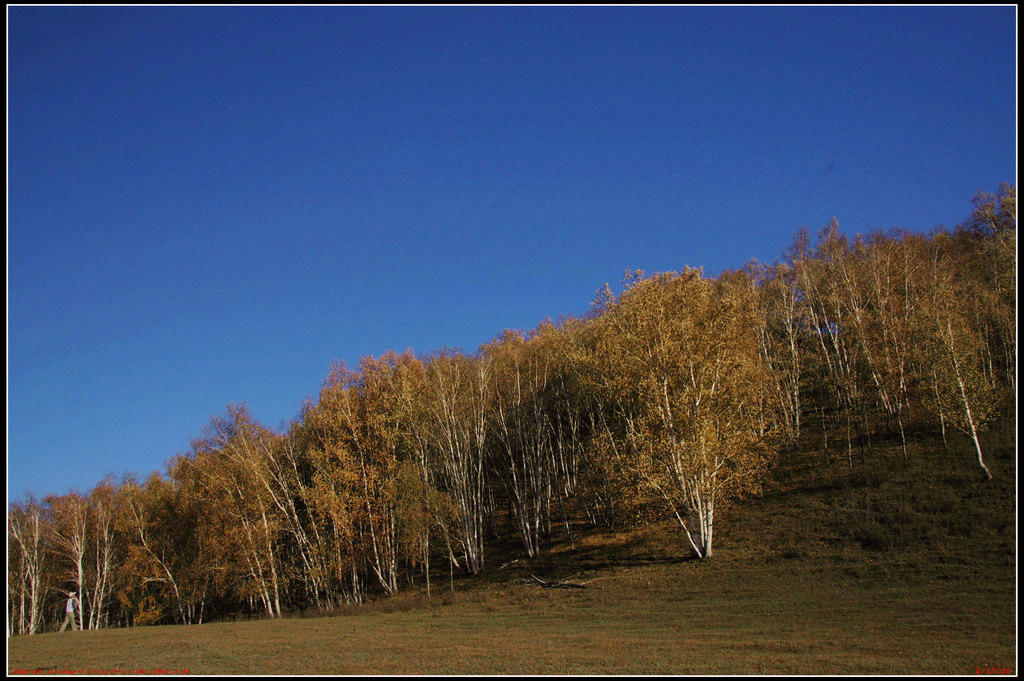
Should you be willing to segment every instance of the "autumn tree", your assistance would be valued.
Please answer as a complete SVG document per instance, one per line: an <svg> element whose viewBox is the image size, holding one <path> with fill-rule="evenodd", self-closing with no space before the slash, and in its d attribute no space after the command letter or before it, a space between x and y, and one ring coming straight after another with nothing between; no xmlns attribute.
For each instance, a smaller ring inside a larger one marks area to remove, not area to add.
<svg viewBox="0 0 1024 681"><path fill-rule="evenodd" d="M712 556L715 513L737 496L759 488L770 452L759 432L758 403L766 378L750 312L752 308L742 287L726 286L703 277L699 269L644 278L640 272L629 278L620 297L607 299L601 320L606 327L598 349L608 364L607 388L615 393L621 422L621 455L650 491L662 499L679 523L695 556L704 558Z"/></svg>
<svg viewBox="0 0 1024 681"><path fill-rule="evenodd" d="M413 437L413 415L409 410L411 402L404 396L418 372L418 360L409 352L401 354L390 352L379 358L364 358L360 365L359 398L359 413L355 416L348 410L344 411L359 465L367 514L372 553L371 567L379 582L389 595L398 589L399 539L407 519L402 515L402 511L414 512L415 508L401 502L401 493L409 491L399 487L399 470L404 462L415 462L418 458Z"/></svg>
<svg viewBox="0 0 1024 681"><path fill-rule="evenodd" d="M788 263L776 263L772 266L750 263L745 270L745 280L752 286L751 297L756 309L754 316L757 340L770 380L766 398L772 402L769 410L781 417L778 423L786 441L793 447L799 441L802 415L801 389L802 371L801 357L803 310L794 270Z"/></svg>
<svg viewBox="0 0 1024 681"><path fill-rule="evenodd" d="M547 405L548 385L553 373L551 358L546 356L535 338L528 340L520 332L506 331L501 337L483 349L491 362L493 428L496 436L494 446L501 464L494 467L502 479L510 498L517 528L528 557L536 557L540 551L540 538L549 521L549 504L552 494L555 474L553 453L554 433Z"/></svg>
<svg viewBox="0 0 1024 681"><path fill-rule="evenodd" d="M180 463L197 467L196 488L200 503L207 509L206 523L215 524L222 542L220 550L226 553L227 562L237 573L236 588L246 597L257 598L270 617L280 617L286 587L285 564L282 557L283 536L287 519L287 504L272 477L270 461L278 436L257 422L243 405L230 405L225 416L212 418L200 437L192 441L193 461Z"/></svg>
<svg viewBox="0 0 1024 681"><path fill-rule="evenodd" d="M120 492L123 509L119 523L128 539L126 555L122 569L127 576L116 593L118 603L129 612L129 622L134 625L154 624L167 619L185 624L196 622L201 616L204 590L203 585L209 578L209 565L201 543L202 531L212 516L205 504L184 502L196 499L193 491L182 493L181 474L165 479L155 471L142 483L130 478L121 485ZM179 458L180 466L187 460ZM172 472L179 467L172 465Z"/></svg>
<svg viewBox="0 0 1024 681"><path fill-rule="evenodd" d="M936 406L952 424L971 438L979 467L987 480L991 480L992 474L984 461L980 434L998 413L998 392L987 376L988 359L991 355L983 332L973 321L977 296L957 273L957 264L949 235L940 232L932 238L932 257L927 272L930 297L921 308L922 324L927 333L921 339L933 372Z"/></svg>
<svg viewBox="0 0 1024 681"><path fill-rule="evenodd" d="M399 536L403 519L399 514L398 472L403 462L419 460L411 402L407 394L420 373L418 361L411 353L398 354L391 351L378 358L366 357L361 361L358 372L339 364L334 366L321 391L318 403L305 413L304 419L314 444L311 456L316 461L318 497L315 504L318 511L349 544L349 553L356 554L386 593L394 593L398 589ZM354 564L349 567L357 572L359 568Z"/></svg>
<svg viewBox="0 0 1024 681"><path fill-rule="evenodd" d="M261 455L258 479L274 503L293 552L291 558L301 570L301 580L305 601L319 608L325 607L330 589L326 582L326 571L318 553L320 540L306 501L310 493L309 484L310 469L308 459L301 449L298 424L293 424L290 432L282 436L262 440L259 450Z"/></svg>
<svg viewBox="0 0 1024 681"><path fill-rule="evenodd" d="M913 339L918 336L914 315L920 305L919 260L914 256L911 236L898 229L886 234L875 232L867 236L857 236L850 250L836 254L831 263L831 273L843 287L839 297L846 322L841 330L855 343L863 370L870 379L863 382L864 393L871 388L885 415L897 423L904 459L908 457L905 426L915 374L915 366L922 362Z"/></svg>
<svg viewBox="0 0 1024 681"><path fill-rule="evenodd" d="M86 621L84 611L94 608L86 592L86 568L88 529L88 502L81 494L74 492L63 495L52 495L46 498L48 509L48 521L46 526L49 531L49 543L57 564L61 566L63 582L79 594L82 605L77 609L78 625L82 630Z"/></svg>
<svg viewBox="0 0 1024 681"><path fill-rule="evenodd" d="M559 354L555 404L556 441L559 450L568 449L568 455L561 459L571 464L563 478L567 496L571 494L573 504L594 524L613 526L620 520L633 520L645 504L637 495L638 483L622 465L623 458L615 455L619 444L612 424L620 422L621 406L628 403L629 384L608 372L608 363L600 348L604 331L600 317L601 310L615 302L609 288L595 302L592 311L584 318L565 320L559 332L561 350Z"/></svg>
<svg viewBox="0 0 1024 681"><path fill-rule="evenodd" d="M489 388L490 360L485 356L472 357L459 352L441 352L431 357L426 364L424 398L431 425L428 431L429 443L439 470L439 485L448 495L458 512L453 535L461 548L465 571L476 575L484 568L484 523L486 512L486 468L489 433ZM449 557L453 562L457 558L449 550Z"/></svg>
<svg viewBox="0 0 1024 681"><path fill-rule="evenodd" d="M362 506L357 493L359 480L353 454L343 443L331 392L340 388L333 381L326 400L322 392L320 402L305 408L301 433L305 439L304 454L312 471L309 485L304 488L303 501L310 514L310 534L314 538L313 555L322 572L325 588L325 599L330 606L362 602L365 579L361 569L362 563L357 525Z"/></svg>
<svg viewBox="0 0 1024 681"><path fill-rule="evenodd" d="M8 533L8 633L32 634L39 633L43 625L43 608L45 592L45 569L47 560L46 541L47 530L44 519L45 508L30 496L25 502L10 504L7 517Z"/></svg>
<svg viewBox="0 0 1024 681"><path fill-rule="evenodd" d="M865 383L861 348L854 335L849 332L853 325L847 280L847 263L850 256L849 243L839 230L838 222L834 219L819 233L817 248L811 249L806 230L799 231L788 252L797 278L797 284L803 297L807 333L814 339L808 344L817 351L812 355L817 363L815 380L822 395L830 398L829 411L834 411L844 426L849 466L852 470L853 430L857 431L863 459L864 447L864 422Z"/></svg>
<svg viewBox="0 0 1024 681"><path fill-rule="evenodd" d="M539 325L530 338L533 350L542 360L547 369L543 402L545 415L550 429L551 489L548 504L556 503L569 540L574 541L569 520L576 503L579 473L587 442L596 425L594 397L588 388L589 381L583 374L585 364L581 361L585 355L582 345L586 333L584 320L565 318L556 325L547 320Z"/></svg>
<svg viewBox="0 0 1024 681"><path fill-rule="evenodd" d="M403 358L401 378L396 384L395 396L403 416L405 435L409 456L401 462L396 489L398 510L400 547L410 563L423 570L428 596L431 591L431 568L433 551L441 544L435 544L435 538L450 550L453 535L452 530L459 516L450 496L439 488L441 478L440 459L435 441L436 426L427 392L426 366L422 360L407 353Z"/></svg>
<svg viewBox="0 0 1024 681"><path fill-rule="evenodd" d="M978 191L972 202L974 207L970 216L956 228L954 235L955 246L959 257L966 265L960 272L974 283L974 325L985 335L990 354L987 358L993 383L997 377L1014 394L1016 390L1016 293L1017 289L1016 226L1016 186L1003 183L996 195Z"/></svg>
<svg viewBox="0 0 1024 681"><path fill-rule="evenodd" d="M113 480L108 477L91 490L88 497L88 534L89 554L85 590L88 600L92 605L89 614L89 628L94 629L108 626L108 614L118 569L124 556L124 543L122 534L117 527L119 518L123 511L120 494Z"/></svg>

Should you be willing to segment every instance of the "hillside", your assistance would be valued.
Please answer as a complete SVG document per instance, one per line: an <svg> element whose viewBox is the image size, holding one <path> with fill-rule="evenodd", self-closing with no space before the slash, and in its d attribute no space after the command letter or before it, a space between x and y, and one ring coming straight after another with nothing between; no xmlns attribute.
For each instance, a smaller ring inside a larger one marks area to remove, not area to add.
<svg viewBox="0 0 1024 681"><path fill-rule="evenodd" d="M326 617L303 617L183 626L163 626L9 638L8 674L24 670L189 670L193 673L272 674L570 673L709 674L779 673L796 674L966 674L995 669L1016 673L1016 585L1015 448L1008 421L991 436L993 482L983 482L969 464L968 442L951 442L951 451L917 442L906 465L898 446L876 449L850 473L846 459L834 457L826 467L820 450L782 456L763 495L742 502L720 519L717 552L711 560L691 560L677 529L667 522L614 531L576 526L572 543L563 537L537 559L523 559L510 538L505 567L498 546L489 568L477 578L455 578L450 593L446 575L435 574L431 599L415 584L393 597ZM586 584L586 588L543 588L535 579Z"/></svg>
<svg viewBox="0 0 1024 681"><path fill-rule="evenodd" d="M848 539L865 551L905 556L921 541L959 557L971 537L986 539L991 488L973 488L979 476L991 479L1001 439L1010 447L1016 389L1015 186L1003 185L998 195L978 193L972 216L954 229L923 235L899 231L845 237L834 219L812 245L807 229L798 231L784 261L706 276L701 268L625 275L621 291L605 286L587 316L543 322L531 330L507 329L472 352L450 349L419 356L411 350L363 356L357 367L335 362L317 395L277 431L260 423L245 404L230 404L158 472L105 479L90 490L12 502L8 511L9 633L32 635L60 627L66 600L79 593L78 624L85 629L203 623L307 611L326 614L414 591L417 584L462 576L465 584L486 582L500 565L540 568L547 559L571 567L617 564L620 550L578 552L591 528L625 531L677 518L665 547L675 557L712 558L729 535L730 508L777 496L789 508L800 491L822 490L827 499L778 523L758 519L759 537L740 541L757 556L815 557L819 541L838 552Z"/></svg>

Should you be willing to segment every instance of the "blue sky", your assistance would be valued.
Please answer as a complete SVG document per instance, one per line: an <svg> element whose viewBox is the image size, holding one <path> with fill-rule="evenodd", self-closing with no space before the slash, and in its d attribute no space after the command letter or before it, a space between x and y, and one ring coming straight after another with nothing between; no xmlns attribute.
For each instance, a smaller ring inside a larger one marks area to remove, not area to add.
<svg viewBox="0 0 1024 681"><path fill-rule="evenodd" d="M394 350L474 349L506 328L532 328L545 318L586 313L595 291L633 267L655 272L702 265L710 273L779 257L803 224L814 233L835 215L847 234L897 226L921 232L968 216L974 192L1016 181L1016 11L1015 7L865 8L564 8L8 7L8 500L92 488L104 475L158 471L231 402L246 402L258 420L276 429L296 415L304 397L315 396L331 362Z"/></svg>

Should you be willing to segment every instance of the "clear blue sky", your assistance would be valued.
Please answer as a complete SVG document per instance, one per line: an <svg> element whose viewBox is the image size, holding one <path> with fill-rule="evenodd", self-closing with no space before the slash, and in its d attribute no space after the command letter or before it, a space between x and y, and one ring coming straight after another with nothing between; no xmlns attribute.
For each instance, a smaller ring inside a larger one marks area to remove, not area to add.
<svg viewBox="0 0 1024 681"><path fill-rule="evenodd" d="M259 420L276 429L296 415L304 397L316 395L331 363L395 349L424 353L447 346L473 350L506 328L532 328L546 317L585 313L597 289L634 267L653 272L701 265L710 273L779 257L803 224L815 232L835 215L847 234L897 226L922 231L964 219L975 191L1016 180L1016 8L983 8L222 8L8 7L8 500L92 488L104 475L158 471L231 402L246 402Z"/></svg>

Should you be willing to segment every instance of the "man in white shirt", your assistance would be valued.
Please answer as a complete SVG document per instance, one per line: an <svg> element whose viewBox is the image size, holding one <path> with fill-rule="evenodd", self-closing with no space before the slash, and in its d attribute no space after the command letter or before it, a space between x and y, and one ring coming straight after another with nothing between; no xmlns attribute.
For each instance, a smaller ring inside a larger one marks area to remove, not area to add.
<svg viewBox="0 0 1024 681"><path fill-rule="evenodd" d="M81 605L76 596L76 592L69 592L69 597L66 603L66 617L60 629L60 633L64 631L70 623L73 631L78 631L78 625L75 616L75 608L77 602L80 609Z"/></svg>

